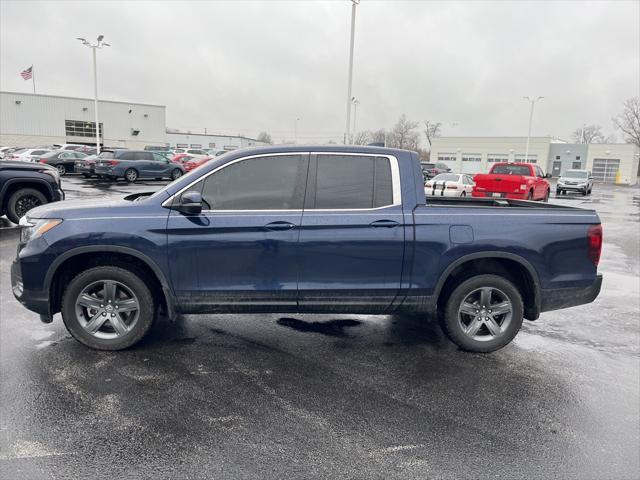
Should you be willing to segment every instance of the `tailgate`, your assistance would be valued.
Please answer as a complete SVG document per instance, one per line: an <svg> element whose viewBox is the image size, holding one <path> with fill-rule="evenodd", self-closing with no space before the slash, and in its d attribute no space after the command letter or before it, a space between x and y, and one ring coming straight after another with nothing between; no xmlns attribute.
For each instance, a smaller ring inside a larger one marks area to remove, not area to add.
<svg viewBox="0 0 640 480"><path fill-rule="evenodd" d="M484 190L489 192L510 193L516 193L520 192L519 186L526 183L525 178L520 175L498 174L481 174L475 176L474 180L476 184L476 188L481 191Z"/></svg>

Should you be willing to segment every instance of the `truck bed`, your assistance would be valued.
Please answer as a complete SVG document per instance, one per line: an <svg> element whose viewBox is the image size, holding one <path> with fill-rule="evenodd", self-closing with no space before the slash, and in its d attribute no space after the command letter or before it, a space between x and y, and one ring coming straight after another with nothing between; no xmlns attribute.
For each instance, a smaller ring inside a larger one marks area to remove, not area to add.
<svg viewBox="0 0 640 480"><path fill-rule="evenodd" d="M519 200L503 198L489 198L467 197L463 198L459 197L429 197L423 205L430 206L443 206L488 207L508 207L527 208L550 209L562 209L585 210L578 207L572 207L536 201Z"/></svg>

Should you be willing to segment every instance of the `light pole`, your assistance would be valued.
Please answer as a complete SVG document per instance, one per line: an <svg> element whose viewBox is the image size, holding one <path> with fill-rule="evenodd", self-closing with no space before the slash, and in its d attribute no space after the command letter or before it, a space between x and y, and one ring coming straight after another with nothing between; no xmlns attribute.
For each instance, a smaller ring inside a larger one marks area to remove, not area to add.
<svg viewBox="0 0 640 480"><path fill-rule="evenodd" d="M357 112L357 108L360 103L360 102L356 97L352 97L351 102L353 105L354 109L353 130L353 136L355 136L357 131L356 128ZM352 141L349 143L353 143L353 139Z"/></svg>
<svg viewBox="0 0 640 480"><path fill-rule="evenodd" d="M351 23L350 45L349 58L348 80L347 103L346 121L345 138L344 140L345 144L350 143L350 116L351 112L352 90L353 55L354 47L355 22L356 12L356 6L359 4L360 0L351 0L352 4Z"/></svg>
<svg viewBox="0 0 640 480"><path fill-rule="evenodd" d="M299 120L300 122L300 118L296 118L294 122L294 143L297 144L297 124Z"/></svg>
<svg viewBox="0 0 640 480"><path fill-rule="evenodd" d="M530 102L531 105L530 110L529 123L528 128L528 132L526 144L525 157L525 162L528 163L529 158L528 158L530 139L531 136L532 122L534 110L534 106L536 102L544 98L544 97L540 96L536 97L531 97L527 96L523 98Z"/></svg>
<svg viewBox="0 0 640 480"><path fill-rule="evenodd" d="M111 45L103 41L104 36L100 34L97 38L97 43L92 44L82 37L77 38L77 40L81 41L83 45L87 46L92 49L94 82L94 101L95 119L96 141L96 153L100 154L100 129L99 124L97 79L96 50L106 46L110 46Z"/></svg>

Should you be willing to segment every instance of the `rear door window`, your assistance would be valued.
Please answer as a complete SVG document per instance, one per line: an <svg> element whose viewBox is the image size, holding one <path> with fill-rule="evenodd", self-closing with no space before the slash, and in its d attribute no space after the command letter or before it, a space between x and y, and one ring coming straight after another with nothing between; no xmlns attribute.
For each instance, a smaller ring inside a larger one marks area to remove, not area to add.
<svg viewBox="0 0 640 480"><path fill-rule="evenodd" d="M318 209L367 209L385 206L393 204L393 194L391 168L389 159L381 157L345 155L326 155L318 154L317 159L317 169L315 177L315 199L308 207Z"/></svg>
<svg viewBox="0 0 640 480"><path fill-rule="evenodd" d="M119 156L119 160L137 160L137 157L135 153L133 152L124 152Z"/></svg>

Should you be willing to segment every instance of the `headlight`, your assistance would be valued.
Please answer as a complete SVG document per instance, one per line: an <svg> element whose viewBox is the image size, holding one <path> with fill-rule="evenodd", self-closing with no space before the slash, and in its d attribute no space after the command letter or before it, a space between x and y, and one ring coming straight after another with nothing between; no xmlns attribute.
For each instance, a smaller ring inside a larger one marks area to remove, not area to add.
<svg viewBox="0 0 640 480"><path fill-rule="evenodd" d="M46 169L41 170L41 172L49 175L53 177L55 181L59 186L60 182L60 176L59 172L55 169L48 168Z"/></svg>
<svg viewBox="0 0 640 480"><path fill-rule="evenodd" d="M21 243L26 243L41 236L45 233L61 223L62 223L62 219L40 219L30 218L26 215L20 219L19 224L21 228Z"/></svg>

